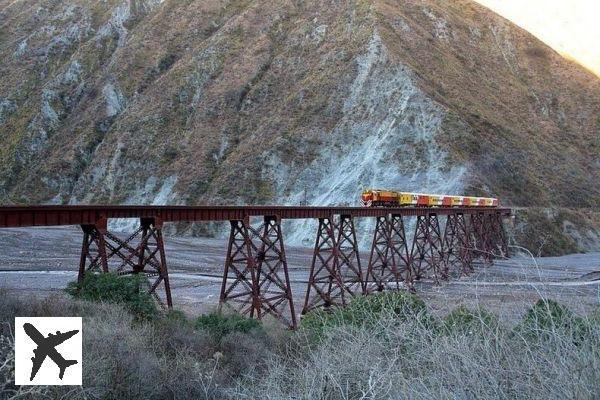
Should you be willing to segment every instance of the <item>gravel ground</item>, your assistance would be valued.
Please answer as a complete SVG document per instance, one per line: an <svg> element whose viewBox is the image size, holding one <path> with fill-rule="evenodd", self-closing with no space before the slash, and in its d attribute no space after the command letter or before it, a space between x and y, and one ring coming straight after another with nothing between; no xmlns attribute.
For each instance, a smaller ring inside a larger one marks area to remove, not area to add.
<svg viewBox="0 0 600 400"><path fill-rule="evenodd" d="M543 295L559 300L579 312L585 312L600 304L600 252L557 257L537 258L515 256L508 260L500 260L490 267L476 266L476 272L470 276L452 280L437 286L427 283L417 283L417 292L423 297L434 312L442 314L462 304L471 306L479 304L496 311L502 319L511 320L518 317L538 298ZM82 236L80 230L74 227L0 229L0 286L12 291L18 291L24 296L44 296L50 292L62 290L69 281L76 279ZM165 241L173 295L175 306L191 314L209 311L214 308L218 300L227 241L219 239L167 237ZM287 247L286 252L296 307L301 309L312 252L310 248ZM361 259L364 269L368 260L368 252L363 252Z"/></svg>

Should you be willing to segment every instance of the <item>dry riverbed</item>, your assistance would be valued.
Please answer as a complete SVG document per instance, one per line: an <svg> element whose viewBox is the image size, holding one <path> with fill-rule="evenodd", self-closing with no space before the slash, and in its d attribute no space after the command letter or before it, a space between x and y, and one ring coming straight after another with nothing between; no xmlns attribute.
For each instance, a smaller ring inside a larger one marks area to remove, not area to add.
<svg viewBox="0 0 600 400"><path fill-rule="evenodd" d="M476 266L475 274L435 286L429 283L418 283L417 290L434 312L442 314L460 305L481 305L498 313L502 319L511 320L518 317L540 296L550 297L568 305L575 311L584 312L600 304L600 253L586 253L560 257L538 258L515 256L508 260L500 260L490 267ZM25 296L44 296L51 292L61 291L69 281L76 279L82 237L79 229L72 227L51 228L0 229L0 286ZM209 311L214 308L218 300L227 241L222 239L166 237L166 249L175 307L192 314ZM301 309L312 253L310 248L287 247L286 251L297 310ZM361 261L364 269L367 265L368 254L364 250Z"/></svg>

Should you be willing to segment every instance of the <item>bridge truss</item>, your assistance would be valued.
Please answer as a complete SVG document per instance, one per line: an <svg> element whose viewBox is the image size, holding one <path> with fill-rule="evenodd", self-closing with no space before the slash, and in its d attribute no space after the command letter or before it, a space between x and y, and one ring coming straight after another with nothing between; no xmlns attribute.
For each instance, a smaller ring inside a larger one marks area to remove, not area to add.
<svg viewBox="0 0 600 400"><path fill-rule="evenodd" d="M165 222L230 221L230 233L225 257L219 306L232 306L245 316L258 319L270 314L292 329L296 327L298 315L295 307L285 250L281 222L285 219L317 219L318 224L301 314L313 310L345 306L352 297L390 290L414 290L417 281L431 281L435 284L472 273L476 262L489 266L495 258L508 258L508 245L502 219L510 215L510 209L481 207L400 208L251 206L190 207L182 206L0 206L0 227L80 225L83 233L78 279L81 284L87 272L114 272L121 275L142 274L148 277L148 292L169 309L173 305L162 229ZM354 222L356 218L375 218L375 225L368 263L362 266ZM108 220L114 218L138 218L140 226L124 239L107 230ZM262 217L261 225L251 226L250 217Z"/></svg>

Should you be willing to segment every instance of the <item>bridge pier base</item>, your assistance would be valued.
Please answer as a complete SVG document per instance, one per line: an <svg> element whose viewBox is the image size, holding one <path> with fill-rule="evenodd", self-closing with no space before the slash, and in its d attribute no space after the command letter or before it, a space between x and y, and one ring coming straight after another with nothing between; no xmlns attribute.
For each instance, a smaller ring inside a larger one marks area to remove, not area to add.
<svg viewBox="0 0 600 400"><path fill-rule="evenodd" d="M333 216L326 218L320 218L310 271L307 290L302 315L316 308L329 308L333 306L342 307L346 305L349 298L357 294L363 294L366 288L362 274L354 224L351 216L341 214L339 225L335 223Z"/></svg>
<svg viewBox="0 0 600 400"><path fill-rule="evenodd" d="M448 280L448 268L446 262L446 255L444 249L444 243L437 214L433 213L429 213L425 215L418 215L417 218L411 253L412 268L415 279L432 278L435 284L439 284L439 279Z"/></svg>
<svg viewBox="0 0 600 400"><path fill-rule="evenodd" d="M377 219L366 276L366 290L368 294L374 291L385 291L390 283L394 283L396 291L400 289L400 283L404 282L410 289L412 286L412 281L410 265L410 258L407 245L403 220L401 215L377 217Z"/></svg>
<svg viewBox="0 0 600 400"><path fill-rule="evenodd" d="M265 315L271 314L292 329L296 328L297 324L281 228L280 218L276 216L265 216L262 232L251 227L248 219L230 221L231 229L220 296L220 309L224 304L237 303L237 308L240 314L261 320ZM254 244L257 239L260 245Z"/></svg>

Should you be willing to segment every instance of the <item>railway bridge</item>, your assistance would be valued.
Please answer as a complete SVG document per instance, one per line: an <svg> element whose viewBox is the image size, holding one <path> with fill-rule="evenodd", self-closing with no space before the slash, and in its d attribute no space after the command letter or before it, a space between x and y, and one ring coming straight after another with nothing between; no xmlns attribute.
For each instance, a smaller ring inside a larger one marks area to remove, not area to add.
<svg viewBox="0 0 600 400"><path fill-rule="evenodd" d="M222 206L48 205L44 206L0 206L0 228L72 225L79 225L82 230L82 243L78 274L79 283L87 272L114 272L118 274L145 274L148 278L148 290L160 303L169 308L173 305L163 234L164 223L189 222L230 221L230 233L224 261L223 278L220 293L220 305L229 304L248 317L260 319L270 314L292 329L296 327L298 317L289 276L281 221L288 219L318 219L312 263L308 266L308 282L301 310L302 314L318 308L343 307L353 296L388 290L414 290L415 281L426 280L436 283L473 272L476 260L485 265L492 263L494 258L509 256L503 219L511 215L511 209L496 207L402 207L396 208L277 206ZM358 218L376 219L368 265L361 265L354 221ZM136 218L140 225L124 239L108 229L108 220L118 218ZM405 229L410 219L415 229Z"/></svg>

